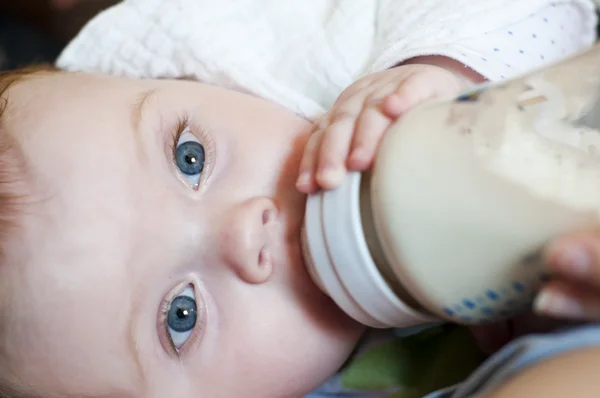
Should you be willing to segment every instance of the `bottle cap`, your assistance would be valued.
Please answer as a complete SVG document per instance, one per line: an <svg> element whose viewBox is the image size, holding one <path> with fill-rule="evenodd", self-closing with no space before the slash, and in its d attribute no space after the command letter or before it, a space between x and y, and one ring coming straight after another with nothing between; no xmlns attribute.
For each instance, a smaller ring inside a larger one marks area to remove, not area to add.
<svg viewBox="0 0 600 398"><path fill-rule="evenodd" d="M345 313L362 324L375 328L407 327L435 322L439 319L412 308L398 297L382 275L371 256L364 233L361 220L360 197L361 173L352 171L346 177L341 186L335 190L321 191L308 197L304 226L302 232L302 246L305 263L312 278L324 293L330 296Z"/></svg>

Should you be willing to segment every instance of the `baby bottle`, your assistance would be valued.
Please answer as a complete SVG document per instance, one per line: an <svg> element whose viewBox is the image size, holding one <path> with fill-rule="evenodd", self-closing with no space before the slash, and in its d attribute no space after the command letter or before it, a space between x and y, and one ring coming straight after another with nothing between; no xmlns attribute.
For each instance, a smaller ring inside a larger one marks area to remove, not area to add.
<svg viewBox="0 0 600 398"><path fill-rule="evenodd" d="M501 320L527 309L541 283L548 277L539 251L544 244L560 234L599 224L600 205L600 46L551 67L498 84L480 86L451 101L441 101L420 107L399 119L384 137L373 168L366 173L350 173L338 189L314 194L308 198L302 243L305 260L314 282L351 317L370 327L407 327L442 321L466 324L477 324Z"/></svg>

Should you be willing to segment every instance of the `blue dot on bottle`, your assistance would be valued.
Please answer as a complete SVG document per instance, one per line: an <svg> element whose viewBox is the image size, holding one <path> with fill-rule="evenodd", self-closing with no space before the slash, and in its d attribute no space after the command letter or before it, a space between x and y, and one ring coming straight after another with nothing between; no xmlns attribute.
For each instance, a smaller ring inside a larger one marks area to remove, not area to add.
<svg viewBox="0 0 600 398"><path fill-rule="evenodd" d="M444 313L445 313L450 316L454 316L455 314L455 312L451 309L446 307L443 309Z"/></svg>
<svg viewBox="0 0 600 398"><path fill-rule="evenodd" d="M468 299L464 299L463 301L463 305L469 309L474 309L476 306L476 304L472 301Z"/></svg>
<svg viewBox="0 0 600 398"><path fill-rule="evenodd" d="M525 286L521 283L517 281L515 281L514 283L513 281L513 286L514 290L515 290L520 293L524 292L525 288Z"/></svg>
<svg viewBox="0 0 600 398"><path fill-rule="evenodd" d="M482 308L482 313L483 313L487 315L493 315L494 312L492 308L487 307L483 307L485 308Z"/></svg>
<svg viewBox="0 0 600 398"><path fill-rule="evenodd" d="M499 299L499 295L494 291L492 290L488 290L486 293L487 297L491 300L496 301Z"/></svg>

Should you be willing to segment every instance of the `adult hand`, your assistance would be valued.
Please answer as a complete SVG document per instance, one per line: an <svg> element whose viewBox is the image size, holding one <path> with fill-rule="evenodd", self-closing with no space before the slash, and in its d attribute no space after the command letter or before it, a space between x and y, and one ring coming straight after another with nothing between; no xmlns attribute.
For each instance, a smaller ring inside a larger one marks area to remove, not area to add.
<svg viewBox="0 0 600 398"><path fill-rule="evenodd" d="M600 229L574 233L558 239L549 245L545 253L546 262L549 269L554 276L541 290L535 302L535 310L540 314L566 319L593 321L600 321Z"/></svg>

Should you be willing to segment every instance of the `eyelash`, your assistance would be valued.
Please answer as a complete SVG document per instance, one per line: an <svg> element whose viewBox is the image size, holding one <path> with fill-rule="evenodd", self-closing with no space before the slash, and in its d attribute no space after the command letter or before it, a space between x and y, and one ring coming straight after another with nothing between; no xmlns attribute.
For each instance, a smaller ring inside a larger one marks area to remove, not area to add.
<svg viewBox="0 0 600 398"><path fill-rule="evenodd" d="M163 299L160 305L160 315L159 324L168 341L170 351L178 357L180 357L194 345L201 340L206 322L206 309L202 300L198 298L200 294L194 283L187 282L177 287L174 291ZM198 318L197 322L187 341L180 348L176 348L169 333L169 327L167 321L170 308L173 301L178 295L182 294L186 287L190 287L193 289L196 299L196 303Z"/></svg>
<svg viewBox="0 0 600 398"><path fill-rule="evenodd" d="M205 151L205 168L202 173L205 174L201 179L199 187L205 184L210 174L211 166L214 160L214 143L210 135L205 127L192 123L190 116L184 113L183 117L179 117L177 123L172 131L172 137L170 145L170 149L172 162L177 171L177 163L176 159L177 145L180 139L185 132L189 130L200 142L203 146Z"/></svg>
<svg viewBox="0 0 600 398"><path fill-rule="evenodd" d="M190 124L190 120L188 115L184 115L183 117L178 118L178 120L174 130L173 129L171 144L170 146L172 154L172 158L175 163L176 155L177 145L180 139L184 132L188 129Z"/></svg>

